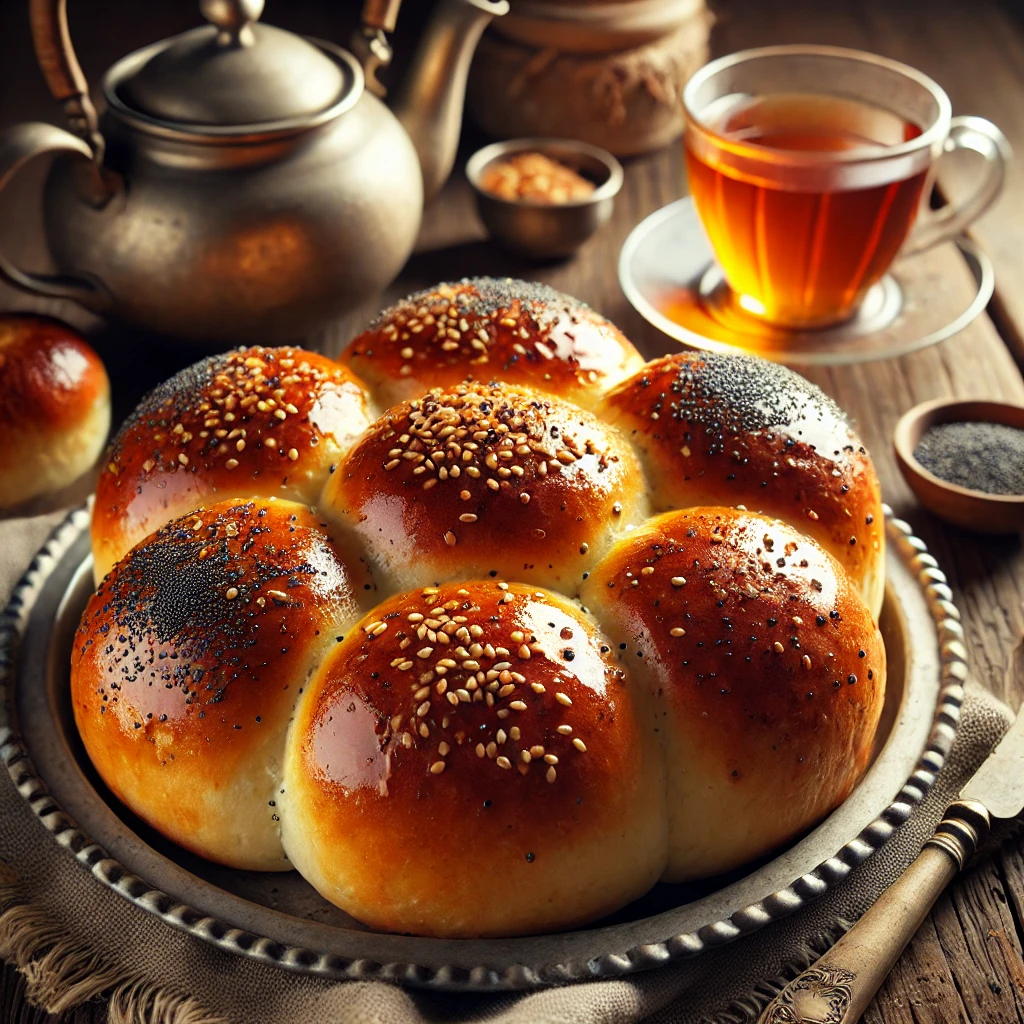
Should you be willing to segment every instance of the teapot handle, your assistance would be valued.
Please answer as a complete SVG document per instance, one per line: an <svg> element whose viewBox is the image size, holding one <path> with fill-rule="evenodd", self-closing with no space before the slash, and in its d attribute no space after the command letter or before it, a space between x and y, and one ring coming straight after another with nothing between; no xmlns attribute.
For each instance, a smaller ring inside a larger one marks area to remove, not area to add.
<svg viewBox="0 0 1024 1024"><path fill-rule="evenodd" d="M87 142L53 125L41 123L25 123L0 132L0 192L27 162L44 153L63 152L78 154L91 162L94 154ZM103 312L111 303L110 295L98 281L85 276L51 275L26 272L16 267L0 252L0 277L16 287L28 292L49 297L71 299L96 312Z"/></svg>
<svg viewBox="0 0 1024 1024"><path fill-rule="evenodd" d="M97 165L102 163L104 151L104 140L99 130L97 113L89 95L88 85L74 51L70 36L66 10L66 0L30 0L30 22L36 57L52 96L62 105L73 132L87 143L90 149L89 155Z"/></svg>
<svg viewBox="0 0 1024 1024"><path fill-rule="evenodd" d="M364 0L361 18L362 26L352 39L352 47L363 68L367 88L375 95L383 98L386 94L386 88L377 77L377 71L390 64L393 53L386 34L394 31L402 0Z"/></svg>

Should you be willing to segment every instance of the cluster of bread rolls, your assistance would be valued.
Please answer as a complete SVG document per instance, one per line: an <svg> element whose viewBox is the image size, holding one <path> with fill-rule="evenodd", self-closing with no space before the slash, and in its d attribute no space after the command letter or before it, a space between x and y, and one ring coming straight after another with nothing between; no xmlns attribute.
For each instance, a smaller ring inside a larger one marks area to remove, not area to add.
<svg viewBox="0 0 1024 1024"><path fill-rule="evenodd" d="M539 285L481 279L436 287L388 309L336 362L295 348L245 349L202 361L153 392L113 441L98 488L92 525L98 584L77 633L72 666L73 709L86 749L109 788L137 814L183 847L230 866L298 870L327 898L373 928L452 937L513 935L575 927L620 908L659 880L678 881L728 870L791 840L844 800L868 764L885 690L885 653L876 622L885 578L879 485L867 454L834 402L794 372L747 357L682 353L646 363L616 328L584 305Z"/></svg>

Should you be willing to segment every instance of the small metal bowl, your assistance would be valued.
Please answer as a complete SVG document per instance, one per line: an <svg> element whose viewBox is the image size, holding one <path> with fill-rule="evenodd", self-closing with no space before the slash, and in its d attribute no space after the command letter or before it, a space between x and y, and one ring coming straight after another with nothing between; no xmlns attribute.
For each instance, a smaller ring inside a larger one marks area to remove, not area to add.
<svg viewBox="0 0 1024 1024"><path fill-rule="evenodd" d="M955 422L992 422L1024 429L1024 407L1001 402L939 399L918 405L905 414L898 423L894 433L894 446L900 470L920 502L934 514L956 526L976 532L991 534L1012 534L1019 531L1024 533L1024 495L994 495L953 484L933 474L918 462L913 454L925 432L934 425Z"/></svg>
<svg viewBox="0 0 1024 1024"><path fill-rule="evenodd" d="M616 158L601 148L570 139L523 138L492 144L478 151L467 161L466 174L475 192L478 214L493 237L507 247L530 258L542 260L568 257L590 236L610 219L615 197L623 184L623 170ZM539 152L572 169L595 184L595 191L585 199L555 204L541 203L529 200L506 200L483 190L480 179L490 165L511 155L523 152Z"/></svg>

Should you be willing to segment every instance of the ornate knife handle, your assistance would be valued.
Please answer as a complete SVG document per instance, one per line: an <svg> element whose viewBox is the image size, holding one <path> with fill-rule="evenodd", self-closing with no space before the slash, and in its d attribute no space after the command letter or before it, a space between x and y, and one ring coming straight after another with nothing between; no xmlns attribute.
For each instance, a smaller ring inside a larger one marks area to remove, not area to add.
<svg viewBox="0 0 1024 1024"><path fill-rule="evenodd" d="M757 1024L855 1024L944 889L974 853L989 831L990 819L985 806L975 801L958 801L950 805L934 836L928 840L918 857L901 876L827 953L790 983L770 1002Z"/></svg>

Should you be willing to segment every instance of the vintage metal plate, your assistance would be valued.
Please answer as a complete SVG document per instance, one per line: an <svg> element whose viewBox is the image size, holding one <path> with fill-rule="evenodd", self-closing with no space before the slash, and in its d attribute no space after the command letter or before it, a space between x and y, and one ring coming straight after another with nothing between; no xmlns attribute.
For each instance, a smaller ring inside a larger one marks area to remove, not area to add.
<svg viewBox="0 0 1024 1024"><path fill-rule="evenodd" d="M966 670L962 628L943 574L909 527L888 514L890 542L889 579L882 621L889 663L889 690L876 758L863 781L839 809L790 848L755 866L698 884L663 885L606 921L569 933L504 940L438 940L371 932L325 901L298 876L235 871L211 865L169 843L118 804L92 770L74 728L68 686L69 651L77 621L92 588L86 510L77 510L59 527L37 555L0 620L0 680L9 699L0 711L0 755L18 789L51 835L100 880L146 912L225 950L300 972L340 979L377 979L448 990L527 989L560 982L622 975L702 953L785 917L835 884L882 846L921 801L945 759L955 734Z"/></svg>

